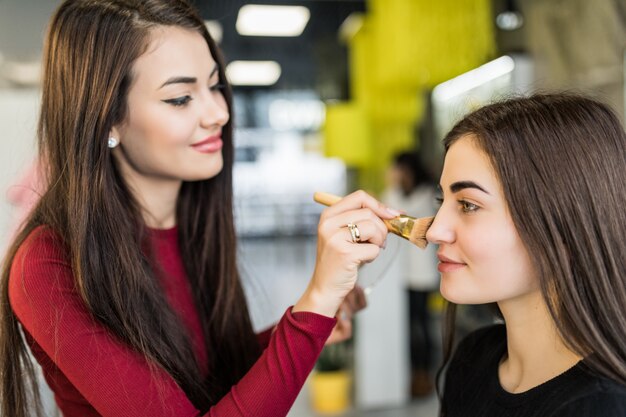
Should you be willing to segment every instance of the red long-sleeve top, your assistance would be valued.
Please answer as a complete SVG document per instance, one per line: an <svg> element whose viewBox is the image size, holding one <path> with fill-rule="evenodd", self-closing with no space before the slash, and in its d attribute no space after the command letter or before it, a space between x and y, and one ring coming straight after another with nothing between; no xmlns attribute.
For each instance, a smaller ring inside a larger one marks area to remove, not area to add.
<svg viewBox="0 0 626 417"><path fill-rule="evenodd" d="M41 365L46 380L54 392L57 404L65 417L116 416L169 416L186 417L201 415L167 372L149 366L145 358L119 340L91 316L77 291L67 252L59 237L48 228L41 227L33 231L18 251L12 265L9 286L10 303L23 328L26 339L35 357ZM212 417L241 416L276 417L286 416L337 320L312 313L300 312L292 313L290 307L271 334L267 332L258 338L266 349L244 377L215 405L204 416ZM149 239L156 250L156 259L163 273L158 274L168 301L178 313L189 332L200 365L206 369L207 361L200 320L194 305L190 285L185 273L174 228L166 230L150 230Z"/></svg>

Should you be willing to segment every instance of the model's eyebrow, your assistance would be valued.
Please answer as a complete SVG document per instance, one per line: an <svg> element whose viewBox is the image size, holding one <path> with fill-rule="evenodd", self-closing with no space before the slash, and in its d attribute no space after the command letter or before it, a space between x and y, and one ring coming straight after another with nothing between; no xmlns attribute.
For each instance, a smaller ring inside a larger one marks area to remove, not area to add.
<svg viewBox="0 0 626 417"><path fill-rule="evenodd" d="M180 83L185 84L193 84L197 82L197 78L193 77L181 76L176 76L170 78L162 84L159 88L159 89L164 87L167 85ZM218 66L219 65L215 64L209 76L210 79L218 70Z"/></svg>
<svg viewBox="0 0 626 417"><path fill-rule="evenodd" d="M464 189L468 188L472 188L477 189L489 195L491 194L478 184L472 181L459 181L451 184L449 188L452 193L456 193Z"/></svg>

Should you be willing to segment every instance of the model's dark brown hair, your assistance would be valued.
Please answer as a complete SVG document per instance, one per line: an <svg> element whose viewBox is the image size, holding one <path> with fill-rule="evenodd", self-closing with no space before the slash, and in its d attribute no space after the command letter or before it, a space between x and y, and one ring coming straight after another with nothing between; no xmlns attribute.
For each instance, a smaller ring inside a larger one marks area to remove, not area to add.
<svg viewBox="0 0 626 417"><path fill-rule="evenodd" d="M52 18L45 44L43 92L38 132L40 158L47 170L47 189L9 250L3 267L0 348L0 363L2 386L0 402L3 416L21 417L40 412L33 366L17 320L9 305L8 288L9 274L16 251L33 231L42 225L56 233L65 243L77 286L85 304L94 317L133 349L143 354L152 366L164 369L179 385L198 409L204 412L222 397L246 372L259 355L236 265L236 246L232 207L232 167L234 156L231 123L225 126L222 133L224 167L220 174L209 180L183 183L178 199L176 213L181 254L193 291L209 360L209 377L202 375L185 328L167 302L151 267L150 251L145 249L146 233L139 206L122 177L107 146L107 139L112 127L124 121L127 115L127 95L133 80L132 64L148 47L151 29L161 26L176 26L197 32L204 37L219 68L220 83L227 84L220 54L198 15L185 0L68 0L63 3ZM233 99L227 87L223 93L231 111ZM19 268L13 268L11 279L20 279Z"/></svg>
<svg viewBox="0 0 626 417"><path fill-rule="evenodd" d="M626 277L626 241L624 237L626 225L626 134L617 117L609 107L595 100L574 94L539 94L524 98L516 98L486 106L468 115L455 126L443 140L446 152L458 139L469 136L488 157L503 188L504 196L514 224L533 262L548 309L563 340L571 350L582 356L593 371L620 384L626 384ZM444 321L444 367L451 358L453 348L455 304L449 304Z"/></svg>

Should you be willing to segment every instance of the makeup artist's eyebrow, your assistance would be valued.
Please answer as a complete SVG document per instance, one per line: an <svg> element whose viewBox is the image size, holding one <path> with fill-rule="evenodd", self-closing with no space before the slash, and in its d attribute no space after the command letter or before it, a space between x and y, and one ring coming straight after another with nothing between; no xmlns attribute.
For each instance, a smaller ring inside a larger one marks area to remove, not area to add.
<svg viewBox="0 0 626 417"><path fill-rule="evenodd" d="M197 82L197 78L193 77L179 76L175 76L177 77L171 77L160 86L159 89L164 87L167 85L180 83L187 84L193 84ZM219 65L215 64L209 76L210 79L215 73L216 73L218 69L218 66Z"/></svg>
<svg viewBox="0 0 626 417"><path fill-rule="evenodd" d="M449 187L452 193L456 193L464 189L468 188L472 188L477 189L487 194L491 194L482 187L476 183L472 181L457 181L459 182L452 183Z"/></svg>
<svg viewBox="0 0 626 417"><path fill-rule="evenodd" d="M173 77L169 79L159 87L159 89L164 87L167 85L180 83L187 84L193 84L197 82L197 78L193 77L190 77L181 76L177 77Z"/></svg>
<svg viewBox="0 0 626 417"><path fill-rule="evenodd" d="M216 63L213 68L209 76L210 79L216 72L217 72L219 68L217 63Z"/></svg>

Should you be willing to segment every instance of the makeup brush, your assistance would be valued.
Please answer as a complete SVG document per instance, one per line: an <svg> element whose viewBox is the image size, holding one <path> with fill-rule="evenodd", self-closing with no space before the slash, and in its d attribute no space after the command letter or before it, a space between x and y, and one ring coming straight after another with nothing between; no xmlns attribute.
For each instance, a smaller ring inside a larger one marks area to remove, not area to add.
<svg viewBox="0 0 626 417"><path fill-rule="evenodd" d="M415 218L407 215L401 215L390 220L382 219L390 232L408 240L417 246L422 249L426 248L428 242L426 238L426 233L433 221L434 217ZM327 193L317 191L314 195L314 200L319 203L327 206L331 206L341 200L341 197Z"/></svg>

